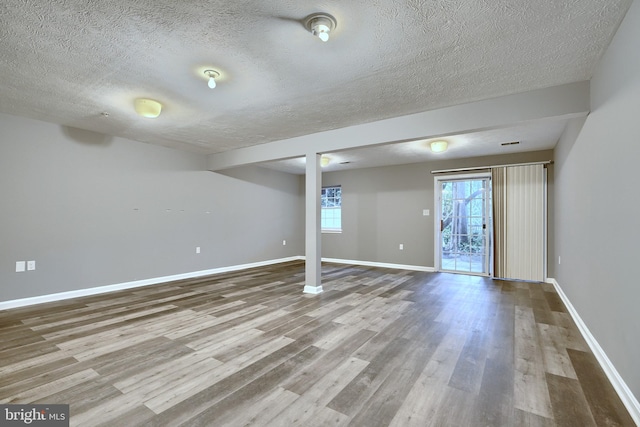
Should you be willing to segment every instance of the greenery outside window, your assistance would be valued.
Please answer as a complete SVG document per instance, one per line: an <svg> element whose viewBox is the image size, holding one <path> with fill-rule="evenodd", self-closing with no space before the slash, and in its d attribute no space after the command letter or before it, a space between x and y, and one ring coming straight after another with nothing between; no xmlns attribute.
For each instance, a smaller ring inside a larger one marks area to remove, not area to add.
<svg viewBox="0 0 640 427"><path fill-rule="evenodd" d="M330 186L328 187L323 187L321 193L321 230L324 232L342 232L341 219L341 186Z"/></svg>

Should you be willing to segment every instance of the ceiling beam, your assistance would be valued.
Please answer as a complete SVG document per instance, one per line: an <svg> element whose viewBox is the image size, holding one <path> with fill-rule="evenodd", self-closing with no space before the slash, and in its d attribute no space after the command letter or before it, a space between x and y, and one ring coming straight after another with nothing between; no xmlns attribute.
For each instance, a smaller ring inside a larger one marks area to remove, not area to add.
<svg viewBox="0 0 640 427"><path fill-rule="evenodd" d="M209 155L208 160L208 170L215 171L255 163L303 156L311 152L320 153L398 142L432 138L506 127L525 122L544 119L580 117L588 114L590 106L590 81L582 81L479 101L404 116L307 135Z"/></svg>

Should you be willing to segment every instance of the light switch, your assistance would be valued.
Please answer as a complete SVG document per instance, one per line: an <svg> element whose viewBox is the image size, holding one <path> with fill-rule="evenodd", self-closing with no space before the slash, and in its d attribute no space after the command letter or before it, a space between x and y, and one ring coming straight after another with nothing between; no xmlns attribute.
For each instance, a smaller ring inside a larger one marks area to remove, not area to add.
<svg viewBox="0 0 640 427"><path fill-rule="evenodd" d="M424 209L423 212L423 216L429 216L430 214L430 210L428 209Z"/></svg>
<svg viewBox="0 0 640 427"><path fill-rule="evenodd" d="M196 247L196 254L199 254L200 252L200 247Z"/></svg>
<svg viewBox="0 0 640 427"><path fill-rule="evenodd" d="M399 250L403 250L403 244L399 244Z"/></svg>
<svg viewBox="0 0 640 427"><path fill-rule="evenodd" d="M27 270L32 271L36 269L36 261L34 260L30 260L32 261L27 261Z"/></svg>
<svg viewBox="0 0 640 427"><path fill-rule="evenodd" d="M17 261L16 264L16 272L22 272L26 271L26 262L24 261Z"/></svg>

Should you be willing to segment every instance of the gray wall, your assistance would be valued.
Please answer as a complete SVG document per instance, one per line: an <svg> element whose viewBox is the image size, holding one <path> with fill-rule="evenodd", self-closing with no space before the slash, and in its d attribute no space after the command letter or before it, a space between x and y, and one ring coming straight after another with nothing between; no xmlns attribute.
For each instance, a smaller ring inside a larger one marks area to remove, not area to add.
<svg viewBox="0 0 640 427"><path fill-rule="evenodd" d="M434 267L434 176L430 171L446 169L549 160L553 157L553 151L539 151L499 156L494 156L438 161L405 165L359 169L323 174L323 185L341 185L343 194L342 206L343 232L339 234L322 234L322 256L330 258ZM549 192L553 192L552 167L549 176ZM430 209L430 216L423 216L423 209ZM400 242L405 246L403 251L398 250Z"/></svg>
<svg viewBox="0 0 640 427"><path fill-rule="evenodd" d="M303 219L298 178L287 174L254 167L231 170L222 174L205 171L206 157L19 117L0 114L0 302L9 300L177 274L299 255L304 252ZM16 274L15 261L36 260L36 270ZM201 254L195 254L196 245L201 247Z"/></svg>
<svg viewBox="0 0 640 427"><path fill-rule="evenodd" d="M555 152L556 253L561 257L561 264L556 266L556 279L588 327L636 397L640 396L640 317L638 309L640 298L638 267L640 228L634 215L640 210L640 198L638 169L640 160L640 56L637 51L640 38L640 3L635 1L596 70L591 83L591 112L580 131L580 122L567 130Z"/></svg>

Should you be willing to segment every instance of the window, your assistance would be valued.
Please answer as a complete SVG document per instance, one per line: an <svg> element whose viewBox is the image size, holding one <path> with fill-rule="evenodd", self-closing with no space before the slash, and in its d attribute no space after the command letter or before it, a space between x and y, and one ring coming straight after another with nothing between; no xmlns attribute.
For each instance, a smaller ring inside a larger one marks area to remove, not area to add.
<svg viewBox="0 0 640 427"><path fill-rule="evenodd" d="M321 229L325 232L342 232L341 221L341 186L322 187L321 196Z"/></svg>

